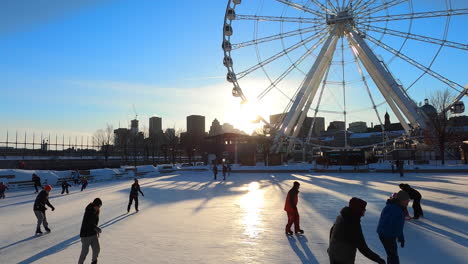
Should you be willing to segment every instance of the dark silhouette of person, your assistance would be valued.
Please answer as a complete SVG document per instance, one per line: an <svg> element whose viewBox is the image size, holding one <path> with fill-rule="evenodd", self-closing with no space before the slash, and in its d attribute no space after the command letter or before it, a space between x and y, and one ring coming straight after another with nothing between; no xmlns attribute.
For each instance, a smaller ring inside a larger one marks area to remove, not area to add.
<svg viewBox="0 0 468 264"><path fill-rule="evenodd" d="M127 213L129 212L132 204L133 199L135 202L135 209L137 212L139 211L138 206L139 202L138 199L138 192L140 192L144 197L144 193L141 190L137 179L134 179L134 182L131 187L129 198L129 203L127 209Z"/></svg>
<svg viewBox="0 0 468 264"><path fill-rule="evenodd" d="M350 264L355 263L356 252L358 250L366 257L371 260L380 264L385 264L385 262L379 255L375 253L368 247L363 234L361 224L361 219L365 214L367 202L359 198L353 197L349 202L349 206L343 208L337 217L335 222L330 231L330 244L328 250L330 261L331 264L337 264L346 263Z"/></svg>

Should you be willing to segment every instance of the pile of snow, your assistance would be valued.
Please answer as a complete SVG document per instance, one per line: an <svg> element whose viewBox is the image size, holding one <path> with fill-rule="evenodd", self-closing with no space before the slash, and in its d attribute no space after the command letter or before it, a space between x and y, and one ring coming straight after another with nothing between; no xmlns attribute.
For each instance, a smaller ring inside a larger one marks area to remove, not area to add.
<svg viewBox="0 0 468 264"><path fill-rule="evenodd" d="M31 170L9 169L0 169L0 175L0 181L10 185L9 187L13 188L22 187L13 183L17 182L28 181L32 183L32 174L35 173L41 178L41 182L44 186L46 184L55 185L60 184L62 179L68 179L72 177L72 171L70 170L63 171L41 170ZM155 177L160 175L158 169L152 165L146 166L137 166L136 169L137 173L135 173L135 167L125 167L113 169L109 168L97 169L89 170L90 181L105 181L109 180L139 177ZM7 178L1 177L6 175L15 176ZM88 175L80 175L84 177Z"/></svg>
<svg viewBox="0 0 468 264"><path fill-rule="evenodd" d="M16 177L12 178L1 178L0 182L1 181L5 182L7 184L10 182L27 181L31 181L32 179L32 174L35 173L41 178L41 182L44 184L49 184L54 185L58 182L59 177L56 172L57 171L43 170L32 170L10 169L0 169L0 176L13 175Z"/></svg>

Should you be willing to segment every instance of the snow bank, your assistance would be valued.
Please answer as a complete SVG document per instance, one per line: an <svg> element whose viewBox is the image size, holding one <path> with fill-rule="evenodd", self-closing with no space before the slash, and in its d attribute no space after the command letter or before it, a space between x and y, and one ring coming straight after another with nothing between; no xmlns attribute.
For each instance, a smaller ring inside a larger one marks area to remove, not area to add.
<svg viewBox="0 0 468 264"><path fill-rule="evenodd" d="M11 178L1 178L1 182L2 181L8 184L14 182L27 181L31 181L32 179L32 174L35 173L41 178L41 183L44 184L49 184L53 185L57 184L57 182L59 177L56 172L57 171L41 170L31 170L9 169L0 169L0 176L12 175L15 177ZM13 188L17 186L12 186Z"/></svg>

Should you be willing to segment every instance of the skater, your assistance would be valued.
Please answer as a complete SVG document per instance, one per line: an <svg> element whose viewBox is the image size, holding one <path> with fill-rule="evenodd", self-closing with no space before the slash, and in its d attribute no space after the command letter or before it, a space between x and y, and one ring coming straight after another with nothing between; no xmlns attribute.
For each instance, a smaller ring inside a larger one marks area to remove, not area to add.
<svg viewBox="0 0 468 264"><path fill-rule="evenodd" d="M395 161L391 161L391 166L392 174L395 173Z"/></svg>
<svg viewBox="0 0 468 264"><path fill-rule="evenodd" d="M79 185L79 181L80 175L78 170L74 170L76 171L72 171L72 178L75 185Z"/></svg>
<svg viewBox="0 0 468 264"><path fill-rule="evenodd" d="M10 189L2 182L0 182L0 199L5 199L5 193L6 189Z"/></svg>
<svg viewBox="0 0 468 264"><path fill-rule="evenodd" d="M68 186L69 187L73 186L71 185L65 180L62 182L62 190L61 194L64 194L66 191L66 194L69 194Z"/></svg>
<svg viewBox="0 0 468 264"><path fill-rule="evenodd" d="M129 198L129 202L127 210L127 213L129 213L132 203L133 200L135 200L135 209L137 212L139 211L138 206L138 192L140 192L144 197L144 193L141 190L137 179L135 179L133 184L132 184Z"/></svg>
<svg viewBox="0 0 468 264"><path fill-rule="evenodd" d="M400 177L403 177L404 175L404 161L398 160L397 159L397 163L396 163L398 171L400 175Z"/></svg>
<svg viewBox="0 0 468 264"><path fill-rule="evenodd" d="M39 186L42 190L41 180L40 178L37 174L33 173L32 176L32 180L34 184L35 192L36 193L38 193L38 188Z"/></svg>
<svg viewBox="0 0 468 264"><path fill-rule="evenodd" d="M342 209L330 231L330 244L328 250L330 261L331 264L343 264L345 263L350 264L355 263L356 249L357 249L367 258L377 263L384 264L386 263L380 256L375 253L367 246L362 230L361 223L361 219L365 214L367 202L354 196L349 202L349 206Z"/></svg>
<svg viewBox="0 0 468 264"><path fill-rule="evenodd" d="M403 249L405 242L405 238L403 232L404 225L405 221L405 215L404 208L408 205L409 199L409 194L404 191L397 192L396 198L388 199L385 207L382 211L380 217L377 229L377 231L380 240L383 245L387 255L387 264L400 264L399 259L397 245L397 239Z"/></svg>
<svg viewBox="0 0 468 264"><path fill-rule="evenodd" d="M86 189L87 185L88 185L88 181L86 177L83 176L81 181L82 183L81 191L84 191L82 190Z"/></svg>
<svg viewBox="0 0 468 264"><path fill-rule="evenodd" d="M412 218L409 214L409 212L407 208L408 207L404 207L403 209L405 214L405 220L411 220ZM389 198L390 199L396 198L397 197L397 193L393 193Z"/></svg>
<svg viewBox="0 0 468 264"><path fill-rule="evenodd" d="M93 202L87 205L84 215L81 227L80 234L82 248L78 263L79 264L83 264L89 251L90 245L92 249L92 260L91 264L97 264L97 260L100 250L100 246L98 238L100 233L103 231L98 226L100 210L102 203L101 198L95 198Z"/></svg>
<svg viewBox="0 0 468 264"><path fill-rule="evenodd" d="M403 184L403 183L399 185L400 189L408 193L411 200L412 199L413 200L412 209L413 207L413 212L414 216L413 219L417 219L422 216L424 215L421 206L421 202L422 196L418 191L413 188L408 184Z"/></svg>
<svg viewBox="0 0 468 264"><path fill-rule="evenodd" d="M223 163L222 165L223 179L224 180L226 180L226 176L228 169L226 163Z"/></svg>
<svg viewBox="0 0 468 264"><path fill-rule="evenodd" d="M217 165L218 164L214 163L213 168L214 180L217 180L217 176L218 170Z"/></svg>
<svg viewBox="0 0 468 264"><path fill-rule="evenodd" d="M227 163L227 172L228 176L230 176L232 169L231 164L229 163Z"/></svg>
<svg viewBox="0 0 468 264"><path fill-rule="evenodd" d="M47 233L51 231L49 227L48 228L48 224L45 211L47 210L46 205L50 207L53 212L55 209L55 207L51 205L48 199L49 195L50 192L52 188L50 185L46 185L43 190L40 191L36 198L33 208L35 214L37 219L37 222L36 235L38 235L42 234L41 227L40 229L41 224L43 225Z"/></svg>
<svg viewBox="0 0 468 264"><path fill-rule="evenodd" d="M288 222L285 228L285 231L287 235L291 235L294 233L290 230L292 225L294 222L295 233L298 234L302 234L305 232L304 231L300 229L300 219L297 207L298 200L298 196L300 184L299 182L295 181L292 188L291 189L288 193L285 201L285 205L284 210L287 212Z"/></svg>

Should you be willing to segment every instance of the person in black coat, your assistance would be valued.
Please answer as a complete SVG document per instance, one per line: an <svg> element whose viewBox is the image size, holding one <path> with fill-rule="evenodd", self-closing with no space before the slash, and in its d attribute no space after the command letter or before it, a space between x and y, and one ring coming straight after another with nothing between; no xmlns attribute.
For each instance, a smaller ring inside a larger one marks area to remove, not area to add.
<svg viewBox="0 0 468 264"><path fill-rule="evenodd" d="M55 210L54 206L51 205L48 199L49 195L49 191L50 192L52 188L50 185L46 185L44 188L37 196L34 203L33 210L35 214L37 219L37 223L36 234L42 234L41 227L40 229L41 224L42 224L47 232L51 231L49 227L48 228L48 224L45 212L47 210L46 205L50 207L53 211Z"/></svg>
<svg viewBox="0 0 468 264"><path fill-rule="evenodd" d="M224 162L222 165L223 179L224 180L226 180L226 175L228 171L228 168L226 164Z"/></svg>
<svg viewBox="0 0 468 264"><path fill-rule="evenodd" d="M218 172L217 164L215 163L213 166L214 181L215 180L217 180L217 176Z"/></svg>
<svg viewBox="0 0 468 264"><path fill-rule="evenodd" d="M34 184L35 192L38 193L38 188L39 186L42 190L41 180L39 176L37 174L33 173L32 176L32 180Z"/></svg>
<svg viewBox="0 0 468 264"><path fill-rule="evenodd" d="M73 186L71 185L65 180L64 180L61 185L62 186L62 190L61 194L64 194L66 191L66 194L69 194L68 186L69 187Z"/></svg>
<svg viewBox="0 0 468 264"><path fill-rule="evenodd" d="M349 206L342 209L330 231L330 244L328 250L330 261L331 264L351 264L355 263L355 260L357 249L367 258L377 263L385 264L385 261L377 254L372 251L367 245L362 231L361 222L360 222L365 213L367 202L354 196L349 202Z"/></svg>
<svg viewBox="0 0 468 264"><path fill-rule="evenodd" d="M403 184L403 183L399 185L399 186L401 190L407 192L409 195L410 199L414 200L413 201L412 207L414 212L414 216L413 219L417 219L422 216L423 216L423 210L422 210L420 202L421 202L422 196L418 191L413 188L408 184Z"/></svg>
<svg viewBox="0 0 468 264"><path fill-rule="evenodd" d="M98 226L100 210L102 203L101 198L95 198L93 202L87 205L84 215L82 223L80 232L80 236L82 244L82 248L78 263L79 264L83 264L89 251L90 245L92 249L92 264L96 264L97 260L100 250L100 246L98 238L100 233L103 231Z"/></svg>
<svg viewBox="0 0 468 264"><path fill-rule="evenodd" d="M132 204L132 201L135 200L135 208L137 212L139 211L138 206L138 192L140 192L144 197L144 193L141 190L137 179L135 179L133 184L132 184L130 192L128 208L127 209L127 213L129 212Z"/></svg>

